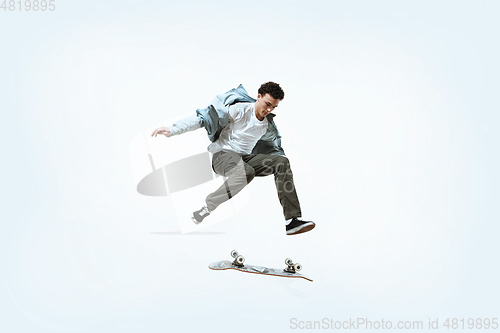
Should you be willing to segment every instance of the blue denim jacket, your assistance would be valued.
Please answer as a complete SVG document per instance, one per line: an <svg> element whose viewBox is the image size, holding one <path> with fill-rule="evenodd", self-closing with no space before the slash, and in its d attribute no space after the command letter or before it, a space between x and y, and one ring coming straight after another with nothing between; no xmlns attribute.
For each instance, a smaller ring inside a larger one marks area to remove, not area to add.
<svg viewBox="0 0 500 333"><path fill-rule="evenodd" d="M201 121L201 126L206 128L209 139L213 142L217 140L222 130L229 122L229 118L228 113L230 105L243 102L248 103L254 103L256 100L250 96L241 84L236 88L234 88L225 93L217 95L209 106L203 109L195 110ZM256 144L252 151L252 154L258 154L285 155L283 148L281 146L281 137L273 119L275 115L271 113L266 116L268 123L268 127L267 131L261 139Z"/></svg>

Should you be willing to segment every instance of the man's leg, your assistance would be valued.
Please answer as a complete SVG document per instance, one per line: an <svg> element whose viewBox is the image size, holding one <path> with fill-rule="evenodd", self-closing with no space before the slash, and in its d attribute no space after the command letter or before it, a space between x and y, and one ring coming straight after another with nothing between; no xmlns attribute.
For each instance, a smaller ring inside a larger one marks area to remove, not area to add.
<svg viewBox="0 0 500 333"><path fill-rule="evenodd" d="M300 205L293 181L293 175L288 158L277 155L267 155L261 154L253 155L242 155L243 161L255 170L255 176L265 176L274 174L275 182L279 200L283 208L283 213L286 220L301 217L301 212Z"/></svg>
<svg viewBox="0 0 500 333"><path fill-rule="evenodd" d="M242 190L247 184L251 182L255 175L255 170L242 160L241 156L237 153L229 151L222 151L213 155L212 165L215 172L227 178L223 185L219 187L216 191L208 195L206 199L207 206L210 211L214 210L222 203L228 200Z"/></svg>

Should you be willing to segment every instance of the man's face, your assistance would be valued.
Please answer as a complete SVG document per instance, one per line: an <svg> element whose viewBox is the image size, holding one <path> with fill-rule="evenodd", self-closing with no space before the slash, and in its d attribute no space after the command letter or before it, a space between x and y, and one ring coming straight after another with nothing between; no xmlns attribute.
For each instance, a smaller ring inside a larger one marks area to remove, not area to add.
<svg viewBox="0 0 500 333"><path fill-rule="evenodd" d="M258 119L261 120L275 109L278 105L280 101L280 100L274 98L270 95L266 93L263 97L260 93L258 96L257 100L255 104L255 113Z"/></svg>

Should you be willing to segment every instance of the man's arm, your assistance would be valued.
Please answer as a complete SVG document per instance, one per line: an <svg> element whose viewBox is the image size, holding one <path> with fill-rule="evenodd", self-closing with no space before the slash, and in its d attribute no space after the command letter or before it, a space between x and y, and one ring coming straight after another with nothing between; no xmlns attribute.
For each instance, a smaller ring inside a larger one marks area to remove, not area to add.
<svg viewBox="0 0 500 333"><path fill-rule="evenodd" d="M179 135L189 131L193 131L202 127L201 125L201 121L197 115L194 115L183 119L176 122L170 127L162 126L154 130L151 136L164 135L168 137L175 135Z"/></svg>

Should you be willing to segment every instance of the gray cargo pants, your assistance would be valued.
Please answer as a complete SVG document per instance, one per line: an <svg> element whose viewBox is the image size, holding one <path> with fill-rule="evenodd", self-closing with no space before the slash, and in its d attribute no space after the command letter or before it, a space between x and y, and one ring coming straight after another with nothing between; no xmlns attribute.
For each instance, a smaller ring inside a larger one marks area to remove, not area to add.
<svg viewBox="0 0 500 333"><path fill-rule="evenodd" d="M233 151L225 150L213 154L212 164L213 170L218 174L227 178L223 185L214 192L208 195L206 199L206 203L209 210L213 211L222 203L228 200L242 190L256 176L265 176L274 174L275 182L279 200L283 208L283 212L286 220L296 217L301 217L300 204L296 192L293 180L293 176L288 159L284 156L259 154L239 154Z"/></svg>

